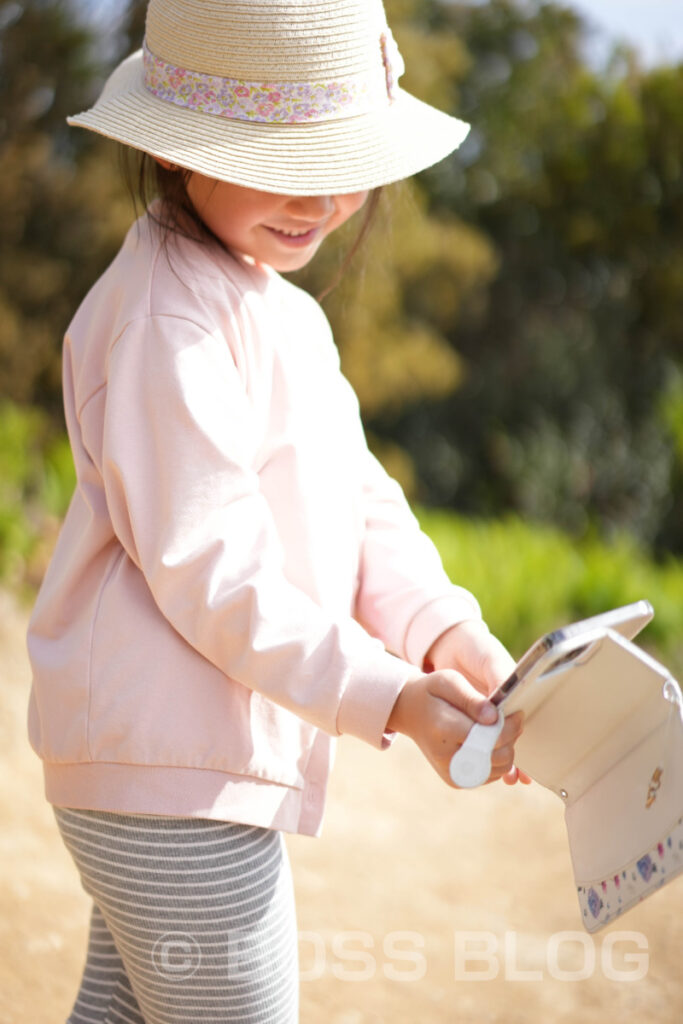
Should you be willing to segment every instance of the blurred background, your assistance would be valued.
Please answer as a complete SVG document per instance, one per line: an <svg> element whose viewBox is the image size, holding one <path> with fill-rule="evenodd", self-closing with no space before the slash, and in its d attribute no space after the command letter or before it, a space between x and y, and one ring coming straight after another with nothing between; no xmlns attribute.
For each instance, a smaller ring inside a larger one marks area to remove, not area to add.
<svg viewBox="0 0 683 1024"><path fill-rule="evenodd" d="M432 0L385 0L408 70L402 84L419 96L471 122L472 130L461 151L412 182L384 190L375 228L339 285L324 299L347 374L358 392L371 446L402 484L453 578L477 594L490 624L517 657L544 630L644 596L657 612L642 641L683 679L683 25L679 0L493 0L471 4ZM562 970L586 964L560 801L543 788L492 786L469 796L444 787L411 744L396 743L386 757L352 740L340 743L323 838L289 837L302 943L302 1020L336 1024L532 1022L603 1024L605 1020L680 1024L683 1001L680 960L683 883L674 884L633 911L593 947L600 955L579 984L548 970L552 937L564 936ZM79 302L113 256L134 216L113 143L66 126L65 117L90 105L116 61L142 42L144 3L121 0L0 0L0 738L6 786L0 788L0 992L0 1024L63 1022L83 968L89 906L41 793L41 771L24 733L29 677L24 641L26 618L73 488L73 468L62 417L60 353L63 334ZM463 935L497 943L496 975L484 985L455 980L454 951ZM297 281L318 296L334 281L357 231L352 224ZM391 955L396 936L418 953L425 977L406 985L404 952ZM633 978L634 941L646 943L647 976ZM605 972L604 948L617 937L617 978ZM311 976L311 948L324 952L324 970Z"/></svg>
<svg viewBox="0 0 683 1024"><path fill-rule="evenodd" d="M402 483L455 578L476 591L493 626L516 655L544 628L639 597L649 597L658 613L647 640L680 668L683 664L683 182L683 25L677 0L653 2L498 0L472 4L437 0L387 0L386 7L407 64L404 87L471 122L473 130L459 152L413 182L386 189L373 233L339 286L324 300L348 374L359 395L372 447ZM133 216L115 144L67 126L64 117L91 104L112 66L143 39L144 3L121 0L1 0L0 16L0 579L30 596L39 580L74 482L61 412L60 349L63 332L80 299L114 254ZM298 280L317 295L333 278L353 237L353 227Z"/></svg>

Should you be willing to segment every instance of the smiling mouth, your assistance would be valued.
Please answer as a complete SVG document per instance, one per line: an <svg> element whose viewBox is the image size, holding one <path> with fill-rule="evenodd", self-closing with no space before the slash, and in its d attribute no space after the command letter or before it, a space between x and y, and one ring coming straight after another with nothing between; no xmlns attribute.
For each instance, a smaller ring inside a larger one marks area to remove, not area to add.
<svg viewBox="0 0 683 1024"><path fill-rule="evenodd" d="M265 225L266 229L280 241L286 245L294 247L302 247L311 243L319 233L321 227L317 226L304 230L290 230L278 229Z"/></svg>

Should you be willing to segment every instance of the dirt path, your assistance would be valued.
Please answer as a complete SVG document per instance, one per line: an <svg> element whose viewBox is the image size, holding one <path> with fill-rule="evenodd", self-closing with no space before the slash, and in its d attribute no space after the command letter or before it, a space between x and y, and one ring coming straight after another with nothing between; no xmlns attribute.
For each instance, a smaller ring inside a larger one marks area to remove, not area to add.
<svg viewBox="0 0 683 1024"><path fill-rule="evenodd" d="M679 1024L683 1018L681 967L683 928L683 880L662 891L592 941L581 931L559 801L538 787L509 790L500 784L475 793L455 794L442 785L407 742L382 755L354 741L341 741L323 837L317 841L294 836L289 842L298 895L302 985L302 1024L606 1024ZM42 796L40 766L24 739L28 672L24 648L25 614L0 592L0 654L2 667L1 756L1 891L0 1024L63 1024L76 989L84 954L88 905Z"/></svg>

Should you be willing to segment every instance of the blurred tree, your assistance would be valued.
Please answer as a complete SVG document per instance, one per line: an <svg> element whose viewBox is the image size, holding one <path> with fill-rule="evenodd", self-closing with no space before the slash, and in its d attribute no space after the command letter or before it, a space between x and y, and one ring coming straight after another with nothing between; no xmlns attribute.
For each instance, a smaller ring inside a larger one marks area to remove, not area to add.
<svg viewBox="0 0 683 1024"><path fill-rule="evenodd" d="M0 4L0 203L4 215L0 227L0 395L43 405L59 419L61 412L60 379L61 338L70 318L93 279L103 269L119 241L123 222L129 218L110 152L94 138L66 127L65 116L89 105L101 85L102 69L97 33L67 0L4 0Z"/></svg>
<svg viewBox="0 0 683 1024"><path fill-rule="evenodd" d="M137 48L141 47L144 38L145 20L147 5L147 0L130 0L124 22L128 46L127 44L126 52L130 52Z"/></svg>
<svg viewBox="0 0 683 1024"><path fill-rule="evenodd" d="M473 303L490 282L496 270L496 258L490 244L480 230L473 228L451 209L431 210L423 181L419 178L384 190L380 217L349 273L323 303L333 327L344 370L358 394L365 420L372 423L422 402L427 408L434 400L453 394L460 382L460 357L447 338L465 303ZM458 84L469 62L459 37L452 28L432 25L432 17L438 6L429 0L386 0L387 13L408 69L400 84L425 101L452 111L458 106ZM296 279L314 294L322 293L335 274L359 227L355 221L326 247L307 270ZM415 490L412 462L386 431L372 435L371 442L380 458L413 497Z"/></svg>
<svg viewBox="0 0 683 1024"><path fill-rule="evenodd" d="M661 415L662 397L683 345L683 66L643 72L630 52L619 50L606 70L592 70L582 57L582 23L574 12L549 3L493 0L481 6L432 4L432 24L438 31L457 32L472 58L459 84L460 113L474 128L458 155L427 174L431 215L457 214L494 241L500 268L485 302L464 302L448 333L461 359L463 378L457 395L439 403L424 403L373 425L406 448L422 470L422 494L433 502L480 514L498 513L504 506L581 532L591 523L631 530L642 539L670 549L683 550L683 519L671 513L682 504L676 493L681 477L673 436Z"/></svg>
<svg viewBox="0 0 683 1024"><path fill-rule="evenodd" d="M433 0L385 0L408 69L402 84L420 97L473 122L473 131L460 152L407 185L386 190L380 223L340 286L324 300L348 375L359 393L366 422L385 461L409 486L414 459L422 498L482 515L510 508L582 531L589 521L623 527L663 547L683 551L683 449L680 444L681 386L672 384L683 346L683 68L642 71L629 52L616 52L610 68L589 68L582 54L582 23L574 12L539 0L493 0L477 6ZM0 0L0 394L40 405L61 415L59 355L63 331L83 295L114 253L133 214L119 179L115 145L65 125L65 116L90 104L112 64L142 41L145 0L123 2L119 10L80 0ZM298 279L316 295L333 279L353 236L354 225Z"/></svg>
<svg viewBox="0 0 683 1024"><path fill-rule="evenodd" d="M65 0L27 0L0 5L2 89L0 100L8 112L0 161L0 200L15 214L0 227L0 393L56 410L61 409L59 356L63 332L81 297L112 256L131 217L127 196L119 183L114 146L85 132L67 129L65 115L86 106L95 97L109 68L123 55L141 44L146 2L133 0L120 12L107 15L106 31L86 20L87 3ZM391 227L377 233L366 250L365 301L359 301L353 272L327 301L347 370L368 413L451 392L458 380L458 358L444 334L464 294L489 280L494 270L493 253L484 238L453 216L430 218L419 188L392 198ZM394 0L391 15L413 76L408 86L430 101L452 107L457 83L467 57L455 35L430 32L423 0ZM317 294L330 283L353 237L353 228L329 249L302 283ZM30 96L33 80L36 99L22 106L16 98Z"/></svg>

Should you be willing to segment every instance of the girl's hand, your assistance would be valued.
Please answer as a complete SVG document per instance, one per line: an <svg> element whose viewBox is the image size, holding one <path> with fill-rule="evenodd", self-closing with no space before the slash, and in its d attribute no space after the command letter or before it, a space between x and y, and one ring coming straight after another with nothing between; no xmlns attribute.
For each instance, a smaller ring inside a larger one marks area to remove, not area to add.
<svg viewBox="0 0 683 1024"><path fill-rule="evenodd" d="M514 670L514 661L500 641L491 635L485 623L480 620L468 620L448 629L432 645L425 658L424 669L433 675L438 675L447 669L449 677L457 674L460 682L468 684L467 694L459 690L457 695L451 690L453 700L464 700L465 704L454 704L469 716L464 736L460 737L451 752L451 756L464 740L473 720L489 724L496 720L495 713L483 709L494 707L484 700L473 704L471 690L475 690L475 696L491 694ZM501 777L506 784L512 785L518 781L528 785L532 780L511 763L501 772L500 767L509 747L522 731L521 714L516 714L506 722L493 755L491 780ZM450 776L436 769L450 783ZM482 713L488 714L489 718L476 717Z"/></svg>
<svg viewBox="0 0 683 1024"><path fill-rule="evenodd" d="M449 772L450 761L454 753L463 743L473 723L492 724L496 721L497 710L462 674L452 670L442 670L408 681L396 701L387 725L388 729L405 734L415 742L440 777L453 787ZM522 730L521 715L517 714L506 720L492 755L492 769L489 782L513 773L514 743Z"/></svg>
<svg viewBox="0 0 683 1024"><path fill-rule="evenodd" d="M515 667L514 661L500 641L492 635L484 622L480 620L467 620L445 631L432 645L425 657L424 665L425 671L448 669L455 669L462 673L480 692L487 696L494 692L511 674Z"/></svg>

